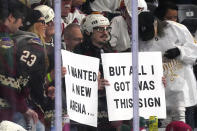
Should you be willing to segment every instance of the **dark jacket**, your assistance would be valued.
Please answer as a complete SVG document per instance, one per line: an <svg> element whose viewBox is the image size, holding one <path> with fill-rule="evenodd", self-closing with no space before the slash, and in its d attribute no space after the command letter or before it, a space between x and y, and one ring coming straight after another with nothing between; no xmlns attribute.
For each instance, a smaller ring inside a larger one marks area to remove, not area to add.
<svg viewBox="0 0 197 131"><path fill-rule="evenodd" d="M13 40L9 31L7 27L1 24L0 25L0 121L3 120L12 120L13 115L15 112L19 112L24 113L27 111L27 107L25 99L27 97L28 93L28 88L26 88L29 78L27 75L23 75L21 72L22 68L19 68L19 65L16 54L17 50L17 46L15 42Z"/></svg>
<svg viewBox="0 0 197 131"><path fill-rule="evenodd" d="M110 53L114 52L111 48L109 44L103 45L105 46L101 49L93 45L90 40L85 38L85 41L77 46L75 47L74 52L75 53L84 55L94 57L101 59L100 60L99 70L101 74L101 77L103 77L103 70L101 58L101 53ZM98 108L98 127L101 128L110 128L111 126L109 120L108 122L107 106L105 92L105 90L101 90L103 91L99 91ZM87 130L89 129L84 129Z"/></svg>
<svg viewBox="0 0 197 131"><path fill-rule="evenodd" d="M18 31L13 35L13 39L17 42L17 58L19 62L19 68L24 69L20 72L22 73L28 76L29 76L28 88L30 89L30 94L28 98L28 106L37 112L40 120L43 120L44 116L43 114L45 109L45 102L46 98L44 95L45 77L47 72L48 66L48 61L45 56L44 44L41 41L36 34L29 32L22 31Z"/></svg>

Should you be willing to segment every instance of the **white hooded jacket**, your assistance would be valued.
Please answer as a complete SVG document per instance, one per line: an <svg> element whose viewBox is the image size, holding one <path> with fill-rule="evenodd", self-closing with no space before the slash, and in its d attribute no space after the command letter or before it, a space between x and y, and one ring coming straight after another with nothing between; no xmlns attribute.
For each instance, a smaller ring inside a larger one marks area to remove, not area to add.
<svg viewBox="0 0 197 131"><path fill-rule="evenodd" d="M169 49L177 47L180 51L180 55L175 59L170 60L166 58L163 57L163 61L164 75L166 78L167 82L167 86L165 90L166 94L166 103L167 107L175 108L180 107L188 107L197 104L197 100L196 93L197 95L196 80L193 71L193 65L195 62L197 58L197 46L194 42L194 40L192 36L188 30L184 25L171 21L167 21L168 24L166 28L165 26L164 33L165 33L163 37L159 37L158 42L154 39L144 42L146 41L139 41L139 50L142 51L161 51L162 55Z"/></svg>

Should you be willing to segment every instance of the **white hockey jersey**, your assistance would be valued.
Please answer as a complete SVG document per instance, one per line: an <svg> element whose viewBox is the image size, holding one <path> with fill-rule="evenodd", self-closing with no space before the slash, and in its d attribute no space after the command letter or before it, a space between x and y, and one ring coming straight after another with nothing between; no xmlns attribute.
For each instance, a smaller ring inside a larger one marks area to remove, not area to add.
<svg viewBox="0 0 197 131"><path fill-rule="evenodd" d="M112 26L111 34L111 38L110 43L114 50L116 50L118 52L124 51L131 47L130 41L130 37L128 31L128 27L126 22L122 16L116 16L118 17L114 17L111 22L111 28Z"/></svg>
<svg viewBox="0 0 197 131"><path fill-rule="evenodd" d="M111 13L115 13L117 8L119 8L121 0L94 0L94 2L90 3L90 6L93 11L97 11L101 12L106 11Z"/></svg>
<svg viewBox="0 0 197 131"><path fill-rule="evenodd" d="M81 11L76 8L72 9L70 13L69 13L67 17L62 18L62 22L64 25L63 24L64 28L68 25L68 24L73 23L79 24L80 25L82 20L86 15L81 12Z"/></svg>

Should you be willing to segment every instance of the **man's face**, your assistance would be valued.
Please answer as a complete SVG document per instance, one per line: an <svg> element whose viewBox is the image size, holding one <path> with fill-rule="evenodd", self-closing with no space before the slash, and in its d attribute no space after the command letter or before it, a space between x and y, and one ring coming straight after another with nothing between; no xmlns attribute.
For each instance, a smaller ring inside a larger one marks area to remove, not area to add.
<svg viewBox="0 0 197 131"><path fill-rule="evenodd" d="M23 25L22 20L22 18L15 19L17 18L12 17L10 21L10 30L13 34L14 33Z"/></svg>
<svg viewBox="0 0 197 131"><path fill-rule="evenodd" d="M46 24L46 36L53 36L55 34L55 30L54 23L55 22L51 21L47 23Z"/></svg>
<svg viewBox="0 0 197 131"><path fill-rule="evenodd" d="M169 20L177 22L178 14L177 10L169 9L168 9L165 16L164 17L165 20Z"/></svg>
<svg viewBox="0 0 197 131"><path fill-rule="evenodd" d="M98 26L100 27L95 27L93 28L93 32L91 38L93 45L94 45L99 48L102 48L104 44L106 44L109 40L110 35L111 27L107 26Z"/></svg>
<svg viewBox="0 0 197 131"><path fill-rule="evenodd" d="M64 39L66 44L67 50L68 50L72 51L77 45L83 42L83 36L81 32L80 28L74 28L70 31L72 32L72 36L71 34L70 37L65 37L65 39Z"/></svg>
<svg viewBox="0 0 197 131"><path fill-rule="evenodd" d="M71 8L72 1L64 1L62 0L61 5L61 16L63 17L67 17L70 12Z"/></svg>

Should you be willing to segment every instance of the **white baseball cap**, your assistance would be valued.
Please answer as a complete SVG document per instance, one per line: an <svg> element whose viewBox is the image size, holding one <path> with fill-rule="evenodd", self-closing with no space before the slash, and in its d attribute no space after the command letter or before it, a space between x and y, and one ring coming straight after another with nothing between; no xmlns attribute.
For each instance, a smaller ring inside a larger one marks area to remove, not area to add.
<svg viewBox="0 0 197 131"><path fill-rule="evenodd" d="M46 24L47 23L53 20L55 15L54 16L54 12L52 8L46 5L38 5L40 6L37 6L33 9L35 10L39 10L41 12L45 19Z"/></svg>
<svg viewBox="0 0 197 131"><path fill-rule="evenodd" d="M26 130L21 126L13 122L9 121L2 121L0 124L0 131L28 131Z"/></svg>

